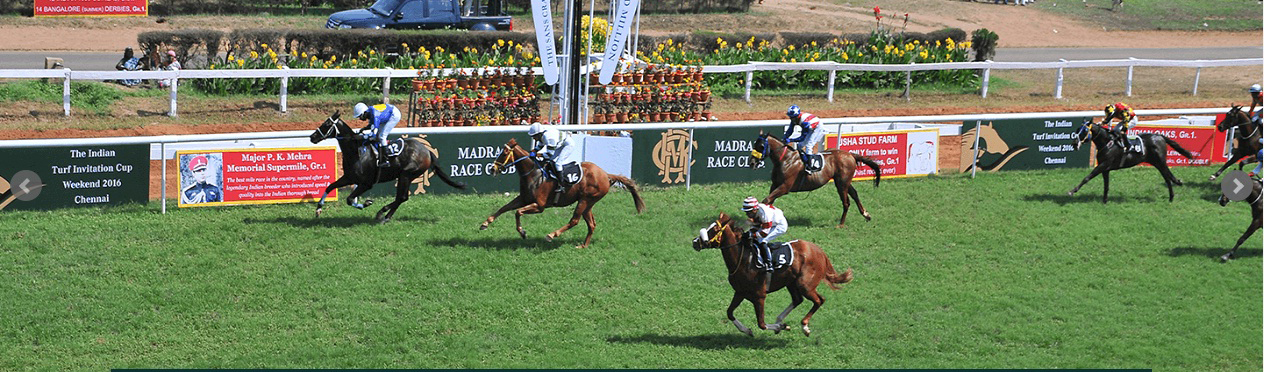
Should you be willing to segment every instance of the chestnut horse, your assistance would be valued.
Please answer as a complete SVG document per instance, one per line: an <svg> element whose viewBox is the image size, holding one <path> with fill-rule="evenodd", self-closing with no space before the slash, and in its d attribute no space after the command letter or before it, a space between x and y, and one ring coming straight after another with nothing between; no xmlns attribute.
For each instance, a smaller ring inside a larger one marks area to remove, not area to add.
<svg viewBox="0 0 1264 372"><path fill-rule="evenodd" d="M837 285L850 282L853 278L853 271L849 268L841 274L836 272L829 259L818 245L804 240L790 241L795 259L789 267L777 270L768 277L763 270L757 270L750 265L755 258L756 250L750 245L749 235L740 233L740 228L734 226L734 222L726 213L721 213L714 223L699 231L699 236L693 240L693 248L697 251L707 248L719 248L729 273L728 280L735 293L727 310L728 319L743 333L753 337L753 332L734 317L734 311L745 299L754 305L759 329L772 330L777 333L788 328L783 322L785 317L807 297L814 305L800 322L805 336L810 336L809 321L814 314L826 300L815 290L823 279L833 291L841 288ZM767 294L785 287L793 301L777 318L773 324L766 324L764 317L764 302ZM765 278L771 278L769 283L765 283Z"/></svg>
<svg viewBox="0 0 1264 372"><path fill-rule="evenodd" d="M752 154L757 160L751 164L752 169L763 163L766 154L770 154L767 158L772 160L772 182L769 195L760 202L767 204L773 204L777 198L792 192L813 191L833 180L844 209L837 228L842 228L850 205L848 195L855 201L859 210L867 221L871 219L870 215L860 202L857 191L850 185L859 163L865 164L875 172L874 182L876 188L880 182L881 166L870 158L837 149L832 149L822 152L824 163L822 170L809 174L804 171L801 156L778 139L762 132L753 144Z"/></svg>
<svg viewBox="0 0 1264 372"><path fill-rule="evenodd" d="M526 239L526 233L521 224L521 215L539 213L549 207L565 207L575 202L576 206L573 215L568 224L547 235L546 239L550 241L574 226L583 218L588 227L588 233L583 243L578 248L589 247L596 224L592 211L594 204L604 197L615 183L623 185L632 195L637 213L643 212L645 206L638 192L636 183L628 177L607 173L595 164L588 162L582 162L583 178L560 193L554 192L556 180L545 178L539 165L529 157L528 152L519 146L515 139L511 139L503 146L502 151L493 164L492 175L498 175L513 165L520 179L520 194L491 215L480 226L480 230L485 230L500 214L516 208L515 219L517 230L522 238Z"/></svg>
<svg viewBox="0 0 1264 372"><path fill-rule="evenodd" d="M1247 112L1243 111L1241 106L1234 105L1226 114L1225 118L1217 124L1217 130L1223 132L1236 126L1235 137L1238 141L1238 145L1234 147L1231 159L1222 165L1209 179L1213 181L1223 173L1227 168L1235 163L1239 164L1239 171L1243 168L1245 162L1239 163L1243 159L1256 155L1261 148L1261 129L1253 123Z"/></svg>

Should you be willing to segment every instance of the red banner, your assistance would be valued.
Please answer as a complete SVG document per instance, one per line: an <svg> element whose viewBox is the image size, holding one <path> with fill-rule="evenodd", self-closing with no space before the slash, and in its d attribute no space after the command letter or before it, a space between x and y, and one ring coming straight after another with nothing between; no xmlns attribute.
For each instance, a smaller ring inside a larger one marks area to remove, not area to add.
<svg viewBox="0 0 1264 372"><path fill-rule="evenodd" d="M1187 159L1169 146L1167 153L1167 165L1172 166L1187 166L1206 165L1227 161L1223 156L1225 145L1225 133L1219 132L1213 127L1205 126L1174 126L1138 125L1130 131L1137 134L1144 133L1155 133L1167 136L1195 156L1191 159Z"/></svg>
<svg viewBox="0 0 1264 372"><path fill-rule="evenodd" d="M337 156L334 147L325 148L259 149L202 151L178 151L181 174L181 207L236 204L262 204L302 202L319 200L327 186L337 178ZM326 200L337 200L336 188Z"/></svg>
<svg viewBox="0 0 1264 372"><path fill-rule="evenodd" d="M831 135L826 138L826 148L837 148L871 158L882 165L881 169L884 176L902 175L906 174L906 165L904 160L908 158L905 150L907 146L907 132L889 133L844 134L840 136ZM866 166L858 166L855 175L855 179L865 179L874 177L874 171Z"/></svg>
<svg viewBox="0 0 1264 372"><path fill-rule="evenodd" d="M148 16L148 0L34 0L34 16L39 17L91 16Z"/></svg>

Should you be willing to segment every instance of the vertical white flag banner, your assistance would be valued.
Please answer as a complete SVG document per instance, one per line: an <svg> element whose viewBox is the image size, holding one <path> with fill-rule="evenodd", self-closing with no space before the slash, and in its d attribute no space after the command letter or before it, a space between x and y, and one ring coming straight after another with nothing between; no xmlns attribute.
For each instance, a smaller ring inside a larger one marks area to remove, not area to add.
<svg viewBox="0 0 1264 372"><path fill-rule="evenodd" d="M550 2L549 0L532 0L531 2L534 24L537 36L537 44L539 51L539 57L541 61L541 67L546 84L553 85L558 82L558 73L559 67L556 49Z"/></svg>
<svg viewBox="0 0 1264 372"><path fill-rule="evenodd" d="M618 62L623 53L624 46L630 36L630 32L632 21L640 4L640 0L616 0L618 5L612 29L609 36L605 50L599 78L599 82L604 85L609 84L618 66Z"/></svg>

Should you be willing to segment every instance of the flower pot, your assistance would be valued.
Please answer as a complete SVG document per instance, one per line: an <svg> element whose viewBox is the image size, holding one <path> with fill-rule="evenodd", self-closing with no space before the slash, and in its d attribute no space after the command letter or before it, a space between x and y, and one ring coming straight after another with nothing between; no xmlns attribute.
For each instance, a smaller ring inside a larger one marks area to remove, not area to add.
<svg viewBox="0 0 1264 372"><path fill-rule="evenodd" d="M701 102L705 102L709 100L711 92L709 91L703 91L698 93L698 101Z"/></svg>
<svg viewBox="0 0 1264 372"><path fill-rule="evenodd" d="M708 111L702 111L701 114L701 120L706 121L710 121L712 117L712 112Z"/></svg>
<svg viewBox="0 0 1264 372"><path fill-rule="evenodd" d="M699 117L700 117L700 113L695 111L696 112L691 112L689 115L689 121L698 121Z"/></svg>
<svg viewBox="0 0 1264 372"><path fill-rule="evenodd" d="M622 83L623 79L623 74L615 73L617 74L613 74L613 79L612 77L611 83L616 85Z"/></svg>
<svg viewBox="0 0 1264 372"><path fill-rule="evenodd" d="M616 123L626 123L627 121L627 113L623 112L615 113L616 117Z"/></svg>
<svg viewBox="0 0 1264 372"><path fill-rule="evenodd" d="M412 87L414 92L420 91L424 89L424 82L423 80L419 80L413 79L415 80L411 80Z"/></svg>
<svg viewBox="0 0 1264 372"><path fill-rule="evenodd" d="M702 82L704 78L703 72L699 71L695 71L693 75L693 81L696 82Z"/></svg>
<svg viewBox="0 0 1264 372"><path fill-rule="evenodd" d="M590 123L595 124L603 124L605 121L605 114L599 113L597 113L592 115L592 120L591 118Z"/></svg>
<svg viewBox="0 0 1264 372"><path fill-rule="evenodd" d="M632 74L632 83L635 84L642 84L644 80L644 74L642 73L636 73Z"/></svg>

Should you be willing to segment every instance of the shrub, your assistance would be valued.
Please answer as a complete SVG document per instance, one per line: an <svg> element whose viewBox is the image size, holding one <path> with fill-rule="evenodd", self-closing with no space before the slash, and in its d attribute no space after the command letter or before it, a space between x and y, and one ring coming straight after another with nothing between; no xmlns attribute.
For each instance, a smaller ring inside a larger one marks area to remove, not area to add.
<svg viewBox="0 0 1264 372"><path fill-rule="evenodd" d="M985 28L975 30L972 34L971 41L975 55L974 61L982 61L989 60L994 56L997 43L999 36L995 33Z"/></svg>

